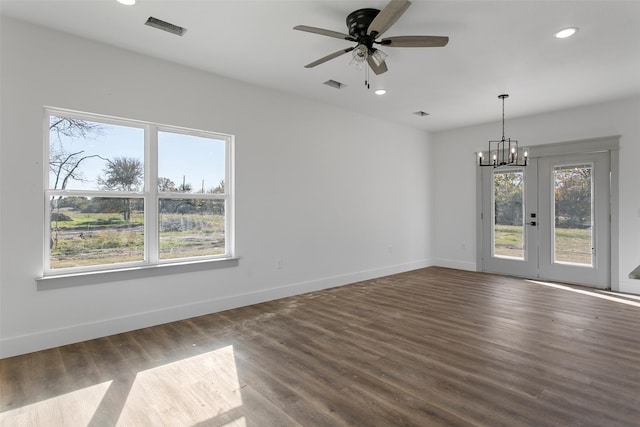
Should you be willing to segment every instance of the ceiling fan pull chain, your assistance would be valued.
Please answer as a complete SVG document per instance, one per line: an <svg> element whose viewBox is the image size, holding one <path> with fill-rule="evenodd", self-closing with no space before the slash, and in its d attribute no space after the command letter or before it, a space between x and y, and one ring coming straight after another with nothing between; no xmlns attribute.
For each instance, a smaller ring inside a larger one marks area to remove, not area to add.
<svg viewBox="0 0 640 427"><path fill-rule="evenodd" d="M368 88L366 89L370 89L369 78L369 67L365 66L365 86Z"/></svg>

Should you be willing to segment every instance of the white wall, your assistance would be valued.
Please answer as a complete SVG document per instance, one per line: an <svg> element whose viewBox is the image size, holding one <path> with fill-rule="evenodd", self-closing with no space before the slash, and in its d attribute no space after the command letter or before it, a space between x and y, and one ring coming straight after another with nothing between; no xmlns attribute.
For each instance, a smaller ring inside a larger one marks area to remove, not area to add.
<svg viewBox="0 0 640 427"><path fill-rule="evenodd" d="M628 279L628 275L640 262L640 148L640 98L636 97L601 104L514 119L507 118L507 136L518 139L519 143L526 146L620 135L619 194L619 290L625 292L640 293L640 281ZM499 137L500 123L496 122L439 133L432 135L434 157L438 159L457 159L454 167L443 161L434 163L434 180L437 184L434 189L434 220L437 225L434 230L434 250L435 264L471 270L476 270L476 169L474 152L486 148L486 141Z"/></svg>
<svg viewBox="0 0 640 427"><path fill-rule="evenodd" d="M284 296L431 265L432 205L430 174L431 145L428 134L295 97L244 84L5 18L1 21L1 169L0 356L4 357ZM236 248L240 259L238 267L39 291L34 280L42 274L43 224L43 105L233 134L236 138ZM283 258L283 270L276 270L276 258Z"/></svg>

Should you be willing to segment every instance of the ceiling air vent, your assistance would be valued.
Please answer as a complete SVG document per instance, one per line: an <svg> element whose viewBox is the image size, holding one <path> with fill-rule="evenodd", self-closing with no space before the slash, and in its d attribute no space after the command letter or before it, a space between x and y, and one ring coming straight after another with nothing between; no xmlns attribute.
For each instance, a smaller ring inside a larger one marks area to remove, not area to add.
<svg viewBox="0 0 640 427"><path fill-rule="evenodd" d="M422 111L417 111L412 114L414 114L418 116L425 117L423 116L428 116L429 114L429 113Z"/></svg>
<svg viewBox="0 0 640 427"><path fill-rule="evenodd" d="M329 80L323 83L324 84L333 88L340 89L344 88L346 85L337 81L333 80Z"/></svg>
<svg viewBox="0 0 640 427"><path fill-rule="evenodd" d="M144 24L179 36L183 36L187 29L167 22L150 16Z"/></svg>

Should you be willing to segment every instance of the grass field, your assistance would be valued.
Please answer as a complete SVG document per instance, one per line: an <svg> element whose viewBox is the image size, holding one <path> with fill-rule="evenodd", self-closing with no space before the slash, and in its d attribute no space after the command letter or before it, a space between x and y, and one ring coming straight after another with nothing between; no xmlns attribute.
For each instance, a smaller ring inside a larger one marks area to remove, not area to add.
<svg viewBox="0 0 640 427"><path fill-rule="evenodd" d="M93 265L105 265L117 263L144 261L144 217L142 212L132 212L130 221L124 221L122 213L82 213L67 209L60 209L68 220L51 222L51 231L50 264L51 268L79 267ZM223 254L225 250L224 215L185 213L187 214L160 214L159 255L162 260Z"/></svg>
<svg viewBox="0 0 640 427"><path fill-rule="evenodd" d="M561 262L574 263L591 265L592 257L591 229L573 229L557 228L555 238L555 262ZM516 257L523 257L523 226L495 225L495 255L499 256Z"/></svg>

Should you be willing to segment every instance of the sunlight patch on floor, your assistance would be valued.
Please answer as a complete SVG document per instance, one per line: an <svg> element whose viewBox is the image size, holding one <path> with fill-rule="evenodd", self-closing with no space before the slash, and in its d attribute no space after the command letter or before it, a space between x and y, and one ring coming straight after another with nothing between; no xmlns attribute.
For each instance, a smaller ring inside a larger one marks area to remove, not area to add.
<svg viewBox="0 0 640 427"><path fill-rule="evenodd" d="M246 417L242 416L241 417L237 419L223 425L222 427L247 427Z"/></svg>
<svg viewBox="0 0 640 427"><path fill-rule="evenodd" d="M233 346L228 346L223 348L140 372L136 376L117 423L118 426L141 425L191 425L203 422L222 415L242 405L241 391L235 361ZM230 426L241 426L245 424L243 418L234 421Z"/></svg>
<svg viewBox="0 0 640 427"><path fill-rule="evenodd" d="M559 284L535 280L526 279L525 281L528 282L541 285L564 290L581 294L610 301L616 302L633 306L640 307L640 302L631 301L627 299L610 295L603 294L602 291L596 290L592 291Z"/></svg>
<svg viewBox="0 0 640 427"><path fill-rule="evenodd" d="M99 406L110 386L112 381L102 383L44 400L5 412L0 413L0 425L5 426L88 426Z"/></svg>

